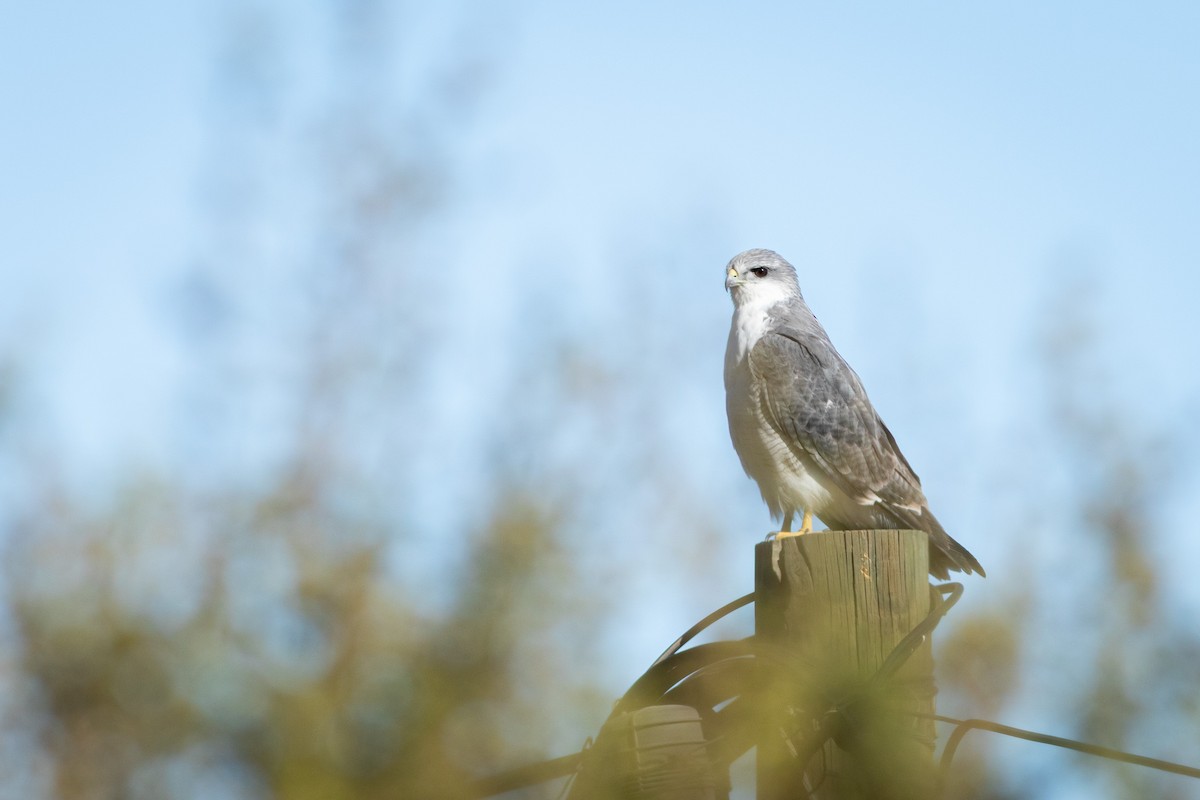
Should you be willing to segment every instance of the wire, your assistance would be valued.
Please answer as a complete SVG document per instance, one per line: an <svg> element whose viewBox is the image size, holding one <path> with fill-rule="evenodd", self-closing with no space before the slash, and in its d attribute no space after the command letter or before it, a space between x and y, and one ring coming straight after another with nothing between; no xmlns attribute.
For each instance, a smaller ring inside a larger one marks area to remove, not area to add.
<svg viewBox="0 0 1200 800"><path fill-rule="evenodd" d="M638 690L652 678L665 671L668 676L675 672L671 667L679 667L684 676L701 672L705 667L731 657L746 657L745 646L739 643L724 642L700 646L681 654L677 664L665 665L681 648L705 629L723 617L753 602L755 597L754 593L749 593L723 606L705 617L690 628L661 654L615 706L614 713L624 704L624 700L639 694ZM589 748L585 746L580 752L517 768L476 781L469 793L469 798L485 798L571 774L577 773ZM672 685L679 680L671 680Z"/></svg>
<svg viewBox="0 0 1200 800"><path fill-rule="evenodd" d="M663 702L664 698L703 710L707 708L714 726L709 743L728 742L728 746L714 748L716 759L727 764L752 746L757 738L753 703L745 696L760 679L763 665L787 666L779 651L752 637L746 640L708 643L682 650L683 646L716 621L756 600L753 592L728 603L696 623L665 650L614 706L613 714ZM803 711L794 731L779 730L799 757L803 754L805 761L820 754L825 741L837 738L853 721L855 706L889 683L960 598L964 590L960 583L944 583L930 588L936 593L927 616L894 647L877 671L855 692L827 709ZM961 719L915 711L902 711L908 715L954 725L941 756L939 768L943 784L962 740L971 730L981 730L1193 778L1200 778L1200 769L1075 740L1025 730L982 719ZM578 772L590 748L586 746L581 752L504 772L476 782L469 797L487 797ZM732 701L722 710L713 710L727 701Z"/></svg>
<svg viewBox="0 0 1200 800"><path fill-rule="evenodd" d="M650 669L654 668L673 655L685 644L705 629L723 617L753 602L756 595L752 592L741 597L727 604L710 614L690 628L662 653L652 664Z"/></svg>
<svg viewBox="0 0 1200 800"><path fill-rule="evenodd" d="M949 770L958 747L964 737L972 730L982 730L1034 742L1068 749L1098 757L1194 778L1200 778L1200 768L1193 767L1066 738L1021 729L982 719L961 720L941 715L916 713L915 715L956 726L947 741L941 760L940 769L944 779Z"/></svg>
<svg viewBox="0 0 1200 800"><path fill-rule="evenodd" d="M931 587L932 591L946 596L936 599L926 617L916 626L896 645L872 678L872 684L877 685L891 678L933 631L947 613L963 595L963 586L959 583L950 582Z"/></svg>
<svg viewBox="0 0 1200 800"><path fill-rule="evenodd" d="M513 769L478 780L473 785L468 797L481 798L497 795L571 774L577 770L583 758L585 751Z"/></svg>

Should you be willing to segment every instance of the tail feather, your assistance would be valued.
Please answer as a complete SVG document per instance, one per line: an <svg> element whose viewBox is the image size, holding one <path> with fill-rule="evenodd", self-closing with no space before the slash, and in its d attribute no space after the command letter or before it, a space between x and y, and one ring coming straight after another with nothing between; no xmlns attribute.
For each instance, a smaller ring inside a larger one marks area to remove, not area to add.
<svg viewBox="0 0 1200 800"><path fill-rule="evenodd" d="M986 572L976 558L962 545L949 535L930 511L926 507L920 516L921 527L929 534L929 555L930 573L943 580L949 579L949 571L958 571L967 574L977 573L982 577L986 577Z"/></svg>

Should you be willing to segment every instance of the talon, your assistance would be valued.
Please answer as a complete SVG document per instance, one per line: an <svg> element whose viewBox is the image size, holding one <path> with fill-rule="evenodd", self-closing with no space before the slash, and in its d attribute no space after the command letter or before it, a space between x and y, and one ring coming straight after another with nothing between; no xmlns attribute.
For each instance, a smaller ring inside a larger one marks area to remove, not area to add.
<svg viewBox="0 0 1200 800"><path fill-rule="evenodd" d="M790 531L792 514L786 515L782 530L774 534L776 539L813 533L812 522L812 513L806 509L803 513L802 524L800 530L794 531Z"/></svg>

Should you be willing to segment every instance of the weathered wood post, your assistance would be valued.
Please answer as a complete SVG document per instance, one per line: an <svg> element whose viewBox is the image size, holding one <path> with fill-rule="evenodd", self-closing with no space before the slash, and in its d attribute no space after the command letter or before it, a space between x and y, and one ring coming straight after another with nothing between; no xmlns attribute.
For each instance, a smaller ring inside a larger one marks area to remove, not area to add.
<svg viewBox="0 0 1200 800"><path fill-rule="evenodd" d="M931 598L928 576L928 545L926 533L910 529L822 532L764 542L756 547L756 639L772 656L764 660L767 700L757 751L757 800L789 800L812 797L824 800L933 798L936 790L933 762L934 733L932 720L914 717L911 712L934 713L931 643L927 639L880 691L866 692L866 686L898 643L929 614Z"/></svg>

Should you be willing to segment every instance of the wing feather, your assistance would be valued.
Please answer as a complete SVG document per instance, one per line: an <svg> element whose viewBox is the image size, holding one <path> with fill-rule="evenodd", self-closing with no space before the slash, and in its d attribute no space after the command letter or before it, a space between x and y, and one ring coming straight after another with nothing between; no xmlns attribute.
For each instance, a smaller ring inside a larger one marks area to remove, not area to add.
<svg viewBox="0 0 1200 800"><path fill-rule="evenodd" d="M759 385L765 415L789 447L854 502L884 510L899 526L927 531L930 537L930 572L945 580L951 569L986 574L976 558L945 531L929 510L918 476L901 453L891 433L872 406L856 374L822 334L784 327L765 334L749 353L750 367Z"/></svg>
<svg viewBox="0 0 1200 800"><path fill-rule="evenodd" d="M804 454L844 493L862 506L878 503L912 527L926 528L918 522L926 502L918 477L897 447L894 438L873 408L856 374L824 337L791 328L779 328L763 336L749 354L751 370L760 383L766 415L790 446Z"/></svg>

